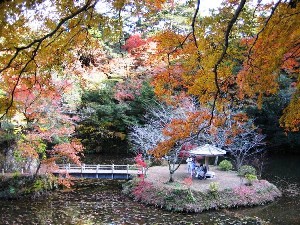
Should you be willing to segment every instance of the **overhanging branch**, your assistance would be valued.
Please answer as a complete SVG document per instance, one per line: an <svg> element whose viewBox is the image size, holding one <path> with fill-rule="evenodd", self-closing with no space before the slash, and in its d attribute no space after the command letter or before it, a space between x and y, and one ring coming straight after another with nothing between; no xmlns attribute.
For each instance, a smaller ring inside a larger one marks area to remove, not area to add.
<svg viewBox="0 0 300 225"><path fill-rule="evenodd" d="M272 8L271 12L269 16L265 22L264 26L262 28L257 34L255 39L249 50L247 64L249 64L249 62L251 59L251 57L252 51L254 47L258 40L259 36L266 28L266 27L273 16L275 12L275 11L281 2L281 0L279 0Z"/></svg>
<svg viewBox="0 0 300 225"><path fill-rule="evenodd" d="M192 21L192 25L191 23L192 29L192 34L195 46L196 46L196 47L198 51L198 46L196 37L195 32L195 25L197 16L199 11L200 5L200 0L197 0L196 8L194 14Z"/></svg>
<svg viewBox="0 0 300 225"><path fill-rule="evenodd" d="M233 16L229 22L227 26L227 28L224 35L224 43L222 52L220 56L215 64L213 68L214 78L215 85L217 90L214 96L214 98L211 112L211 116L209 122L207 126L202 128L198 133L198 135L204 129L210 126L214 117L214 111L216 106L216 102L218 98L221 91L218 81L218 69L224 58L227 53L227 50L229 46L229 36L233 27L245 5L246 1L247 0L242 0L239 4Z"/></svg>
<svg viewBox="0 0 300 225"><path fill-rule="evenodd" d="M15 47L15 52L6 65L1 69L0 70L0 74L11 67L13 63L22 51L33 48L30 58L27 61L20 71L11 92L11 98L10 98L8 106L6 108L4 113L0 116L0 120L6 115L13 104L15 91L20 82L21 78L23 74L26 70L28 66L35 58L41 45L46 39L50 38L59 31L59 30L63 25L64 23L80 14L81 13L90 9L94 7L97 2L92 3L92 0L88 0L84 6L83 6L73 13L60 20L60 21L54 29L50 32L46 34L42 37L38 39L33 40L32 42L25 46L19 47Z"/></svg>

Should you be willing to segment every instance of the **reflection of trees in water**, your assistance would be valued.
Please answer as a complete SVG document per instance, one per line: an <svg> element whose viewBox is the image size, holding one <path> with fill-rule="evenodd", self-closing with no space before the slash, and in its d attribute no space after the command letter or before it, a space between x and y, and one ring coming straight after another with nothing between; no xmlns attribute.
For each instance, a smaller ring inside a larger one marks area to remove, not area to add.
<svg viewBox="0 0 300 225"><path fill-rule="evenodd" d="M225 221L229 223L236 224L241 220L232 215L224 216L224 213L213 212L198 214L182 214L174 213L151 207L146 206L140 203L135 202L121 194L121 185L123 181L97 180L94 187L91 186L91 180L82 183L81 185L70 192L57 192L47 199L31 201L14 201L13 203L0 201L0 218L1 224L39 224L43 225L50 224L157 224L184 224L184 221L188 221L193 224L204 224L211 225L216 223L216 221L220 222Z"/></svg>
<svg viewBox="0 0 300 225"><path fill-rule="evenodd" d="M300 155L289 154L285 154L281 153L282 154L269 155L268 157L266 166L264 171L263 172L263 177L269 181L273 183L279 182L279 188L281 184L279 181L284 180L290 183L298 183L299 186L300 184L300 166L299 168Z"/></svg>
<svg viewBox="0 0 300 225"><path fill-rule="evenodd" d="M36 223L43 225L44 224L94 224L95 217L95 213L93 211L97 210L99 203L94 201L90 196L84 194L84 192L80 193L74 192L76 193L61 193L50 199L40 202L30 208L31 213L29 213L28 217L28 221Z"/></svg>
<svg viewBox="0 0 300 225"><path fill-rule="evenodd" d="M206 212L199 214L184 214L174 213L151 207L133 201L125 196L121 192L121 186L124 181L116 180L95 180L89 179L82 182L71 190L53 193L48 198L44 197L32 200L0 201L0 224L39 224L43 225L56 224L156 224L185 224L184 221L188 221L192 224L203 224L207 225L220 224L241 224L246 221L245 217L250 215L247 224L259 224L258 221L266 220L273 224L298 224L293 222L299 219L299 208L300 200L299 195L293 196L295 188L299 188L299 183L294 179L289 179L284 177L284 173L280 176L275 177L276 171L285 167L287 162L291 164L298 159L295 156L293 160L280 156L281 161L280 166L274 158L267 166L274 169L268 171L272 176L272 182L276 185L280 185L282 191L284 189L284 196L273 203L259 207L248 208L236 210L232 210L232 214L224 212ZM254 215L259 218L253 219ZM239 214L238 218L235 214ZM289 172L289 169L284 172Z"/></svg>
<svg viewBox="0 0 300 225"><path fill-rule="evenodd" d="M296 181L290 178L285 178L277 176L274 176L273 181L273 182L282 192L284 196L289 197L299 197L299 201L300 199L300 183L294 182Z"/></svg>
<svg viewBox="0 0 300 225"><path fill-rule="evenodd" d="M286 183L288 184L286 190L285 188L283 193L290 197L299 197L300 195L300 188L299 184L295 183Z"/></svg>

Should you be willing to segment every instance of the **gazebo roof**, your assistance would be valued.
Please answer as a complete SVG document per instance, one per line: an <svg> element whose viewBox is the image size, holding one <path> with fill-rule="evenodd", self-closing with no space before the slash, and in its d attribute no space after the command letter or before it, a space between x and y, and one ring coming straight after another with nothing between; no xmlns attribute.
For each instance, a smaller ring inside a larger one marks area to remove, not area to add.
<svg viewBox="0 0 300 225"><path fill-rule="evenodd" d="M190 151L190 154L206 156L215 156L222 155L226 154L226 151L214 146L209 144L204 144L206 145L200 146L195 148Z"/></svg>

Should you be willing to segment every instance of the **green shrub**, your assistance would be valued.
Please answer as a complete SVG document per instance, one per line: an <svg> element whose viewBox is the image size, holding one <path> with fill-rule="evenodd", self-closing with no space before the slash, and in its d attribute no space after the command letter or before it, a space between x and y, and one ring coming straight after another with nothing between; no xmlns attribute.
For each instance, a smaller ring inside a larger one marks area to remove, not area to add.
<svg viewBox="0 0 300 225"><path fill-rule="evenodd" d="M33 189L35 192L42 191L44 188L44 183L42 179L38 178L39 179L36 179L33 185Z"/></svg>
<svg viewBox="0 0 300 225"><path fill-rule="evenodd" d="M209 190L210 192L215 194L216 193L218 192L219 188L219 183L217 182L211 182L209 185Z"/></svg>
<svg viewBox="0 0 300 225"><path fill-rule="evenodd" d="M18 178L22 175L21 174L19 171L15 171L12 175L13 178L16 179L20 179Z"/></svg>
<svg viewBox="0 0 300 225"><path fill-rule="evenodd" d="M232 170L233 166L231 162L228 160L224 160L219 163L219 168L224 171L227 171Z"/></svg>
<svg viewBox="0 0 300 225"><path fill-rule="evenodd" d="M57 188L58 188L57 179L55 177L49 176L44 176L42 175L35 180L33 185L32 188L33 191L36 192L44 191L53 190Z"/></svg>
<svg viewBox="0 0 300 225"><path fill-rule="evenodd" d="M254 167L247 165L243 165L243 167L242 165L238 171L238 174L241 176L245 177L246 174L249 174L256 175L256 169Z"/></svg>
<svg viewBox="0 0 300 225"><path fill-rule="evenodd" d="M12 199L30 195L35 197L42 194L46 193L48 191L58 188L57 178L53 176L44 175L38 176L37 177L16 175L17 176L7 177L1 181L0 190L0 199L2 198L7 199L5 198L10 198Z"/></svg>
<svg viewBox="0 0 300 225"><path fill-rule="evenodd" d="M248 186L249 185L252 185L253 183L253 181L257 180L257 176L253 174L246 174L245 177L247 181Z"/></svg>
<svg viewBox="0 0 300 225"><path fill-rule="evenodd" d="M11 186L9 186L9 193L11 194L15 194L16 192L16 191L15 187Z"/></svg>

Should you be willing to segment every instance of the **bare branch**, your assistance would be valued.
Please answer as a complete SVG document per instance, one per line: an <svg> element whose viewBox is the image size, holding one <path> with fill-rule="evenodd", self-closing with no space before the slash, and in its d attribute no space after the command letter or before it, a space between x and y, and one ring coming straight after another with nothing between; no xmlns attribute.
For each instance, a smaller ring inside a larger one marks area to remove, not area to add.
<svg viewBox="0 0 300 225"><path fill-rule="evenodd" d="M197 49L198 49L198 46L196 37L195 32L195 28L196 18L199 11L200 5L200 0L197 0L197 3L194 15L193 17L191 27L192 25L192 32L194 43Z"/></svg>

